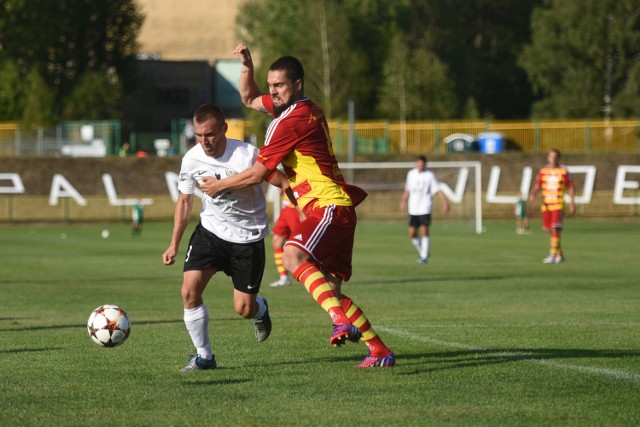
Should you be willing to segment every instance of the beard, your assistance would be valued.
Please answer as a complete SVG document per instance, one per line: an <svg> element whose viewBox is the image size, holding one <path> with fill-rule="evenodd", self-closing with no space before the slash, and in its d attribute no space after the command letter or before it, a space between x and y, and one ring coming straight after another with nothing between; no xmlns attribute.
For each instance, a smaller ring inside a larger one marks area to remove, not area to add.
<svg viewBox="0 0 640 427"><path fill-rule="evenodd" d="M291 102L284 104L284 103L278 106L275 106L274 104L274 117L278 117L281 113L287 109L292 105L293 105L293 102Z"/></svg>

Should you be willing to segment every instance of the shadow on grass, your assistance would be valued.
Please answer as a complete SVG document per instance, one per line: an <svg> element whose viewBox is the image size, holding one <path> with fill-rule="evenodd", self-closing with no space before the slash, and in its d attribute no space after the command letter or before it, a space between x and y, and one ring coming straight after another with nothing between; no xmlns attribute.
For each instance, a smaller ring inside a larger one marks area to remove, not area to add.
<svg viewBox="0 0 640 427"><path fill-rule="evenodd" d="M187 381L189 385L199 386L222 385L244 384L254 382L250 379L225 379L223 380L209 380ZM213 372L217 371L217 369L212 371Z"/></svg>
<svg viewBox="0 0 640 427"><path fill-rule="evenodd" d="M31 331L48 330L57 329L55 330L66 329L86 328L87 324L74 324L70 325L50 325L30 326L22 327L4 328L0 329L0 333L5 332L14 332ZM150 325L184 323L183 319L176 319L174 320L160 320L138 321L131 321L132 327ZM245 319L238 317L236 318L212 318L211 320L219 322L232 321L244 321Z"/></svg>
<svg viewBox="0 0 640 427"><path fill-rule="evenodd" d="M98 287L102 284L109 283L121 284L131 282L145 282L143 283L159 280L167 280L167 276L147 276L143 277L127 276L90 277L83 278L83 277L74 278L72 283L68 278L61 278L57 279L53 278L31 278L0 279L0 285L31 284L61 284L65 285L73 283L76 284L81 282L83 287L87 286L86 284L90 283L92 287Z"/></svg>
<svg viewBox="0 0 640 427"><path fill-rule="evenodd" d="M57 350L61 350L64 348L58 347L49 347L47 348L22 348L7 350L0 350L0 354L9 354L20 353L41 352L45 352Z"/></svg>
<svg viewBox="0 0 640 427"><path fill-rule="evenodd" d="M349 285L351 286L366 285L377 285L381 284L388 285L397 285L413 283L452 282L481 281L492 281L503 280L516 276L507 276L487 275L485 276L458 276L454 277L448 276L431 276L425 277L425 276L414 278L408 278L400 280L396 279L376 280L369 280L355 281Z"/></svg>
<svg viewBox="0 0 640 427"><path fill-rule="evenodd" d="M277 362L266 362L258 364L250 364L239 366L226 367L223 369L231 369L229 370L252 368L261 368L267 366L282 366L305 365L313 365L319 363L351 362L354 366L360 363L365 358L366 354L364 353L360 356L335 356L327 357L301 358L288 360L284 360Z"/></svg>
<svg viewBox="0 0 640 427"><path fill-rule="evenodd" d="M590 359L640 357L640 350L613 350L605 349L601 350L595 349L557 349L551 348L547 349L515 348L514 349L466 350L427 354L403 354L397 355L399 360L397 364L406 367L421 367L410 371L403 371L399 375L413 375L430 372L483 366L520 361L554 361L566 359Z"/></svg>

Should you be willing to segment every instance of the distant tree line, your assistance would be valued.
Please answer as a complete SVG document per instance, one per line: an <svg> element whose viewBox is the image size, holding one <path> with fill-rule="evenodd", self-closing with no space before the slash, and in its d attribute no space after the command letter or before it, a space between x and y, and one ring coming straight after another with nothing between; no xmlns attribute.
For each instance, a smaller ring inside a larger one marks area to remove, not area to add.
<svg viewBox="0 0 640 427"><path fill-rule="evenodd" d="M513 119L540 118L628 117L640 115L640 0L308 0L297 2L286 0L247 0L237 17L239 39L246 42L264 61L256 76L263 81L268 65L277 57L287 54L299 57L305 66L307 94L324 106L327 115L334 118L346 118L348 99L355 101L358 118L383 118L398 120L473 118Z"/></svg>
<svg viewBox="0 0 640 427"><path fill-rule="evenodd" d="M281 55L297 55L305 65L307 94L321 104L330 118L346 119L348 100L354 100L358 119L421 120L468 118L518 119L535 118L604 118L640 116L640 0L300 0L246 0L237 16L238 40L247 43L259 60L256 76L265 91L266 66ZM68 0L46 1L5 0L0 3L0 121L19 121L25 124L50 124L60 120L120 119L127 115L127 95L136 84L133 66L138 49L137 36L145 18L134 0Z"/></svg>
<svg viewBox="0 0 640 427"><path fill-rule="evenodd" d="M32 1L18 0L5 0L0 3L0 121L19 121L26 125L50 125L61 119L76 120L119 119L123 117L125 94L134 83L132 65L138 50L137 35L144 19L134 0L113 0L103 1L81 0Z"/></svg>

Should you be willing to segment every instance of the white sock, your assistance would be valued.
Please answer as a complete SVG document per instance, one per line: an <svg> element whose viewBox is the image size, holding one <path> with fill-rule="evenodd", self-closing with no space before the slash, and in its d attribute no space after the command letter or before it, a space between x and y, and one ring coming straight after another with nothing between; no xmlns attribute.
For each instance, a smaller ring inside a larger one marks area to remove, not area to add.
<svg viewBox="0 0 640 427"><path fill-rule="evenodd" d="M420 254L421 258L426 259L429 257L430 242L430 238L428 237L422 237L420 240Z"/></svg>
<svg viewBox="0 0 640 427"><path fill-rule="evenodd" d="M264 298L259 297L255 300L258 304L258 310L255 316L253 318L258 319L262 318L266 311L267 307L264 302Z"/></svg>
<svg viewBox="0 0 640 427"><path fill-rule="evenodd" d="M410 239L412 240L411 241L414 247L415 247L419 254L421 253L420 240L418 237L414 237Z"/></svg>
<svg viewBox="0 0 640 427"><path fill-rule="evenodd" d="M196 348L198 354L203 359L209 360L213 356L209 340L208 331L208 324L209 318L206 306L203 304L192 309L184 309L184 321L193 343Z"/></svg>

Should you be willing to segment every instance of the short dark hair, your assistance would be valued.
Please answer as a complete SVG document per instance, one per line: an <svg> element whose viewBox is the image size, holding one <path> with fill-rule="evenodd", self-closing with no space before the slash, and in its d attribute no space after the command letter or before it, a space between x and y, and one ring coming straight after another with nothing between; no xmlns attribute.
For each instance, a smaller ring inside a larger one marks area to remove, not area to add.
<svg viewBox="0 0 640 427"><path fill-rule="evenodd" d="M416 158L418 159L415 159L423 162L426 164L427 162L427 157L423 155L420 156Z"/></svg>
<svg viewBox="0 0 640 427"><path fill-rule="evenodd" d="M561 155L560 151L556 148L553 148L549 150L549 152L553 152L556 153L558 160L561 156Z"/></svg>
<svg viewBox="0 0 640 427"><path fill-rule="evenodd" d="M203 123L212 118L216 120L219 124L223 124L225 121L225 116L223 110L218 106L214 104L208 103L199 106L194 113L194 121L198 123Z"/></svg>
<svg viewBox="0 0 640 427"><path fill-rule="evenodd" d="M273 62L269 68L269 71L285 71L288 79L294 82L301 79L304 83L304 70L302 65L300 61L296 58L292 56L285 56L280 58Z"/></svg>

